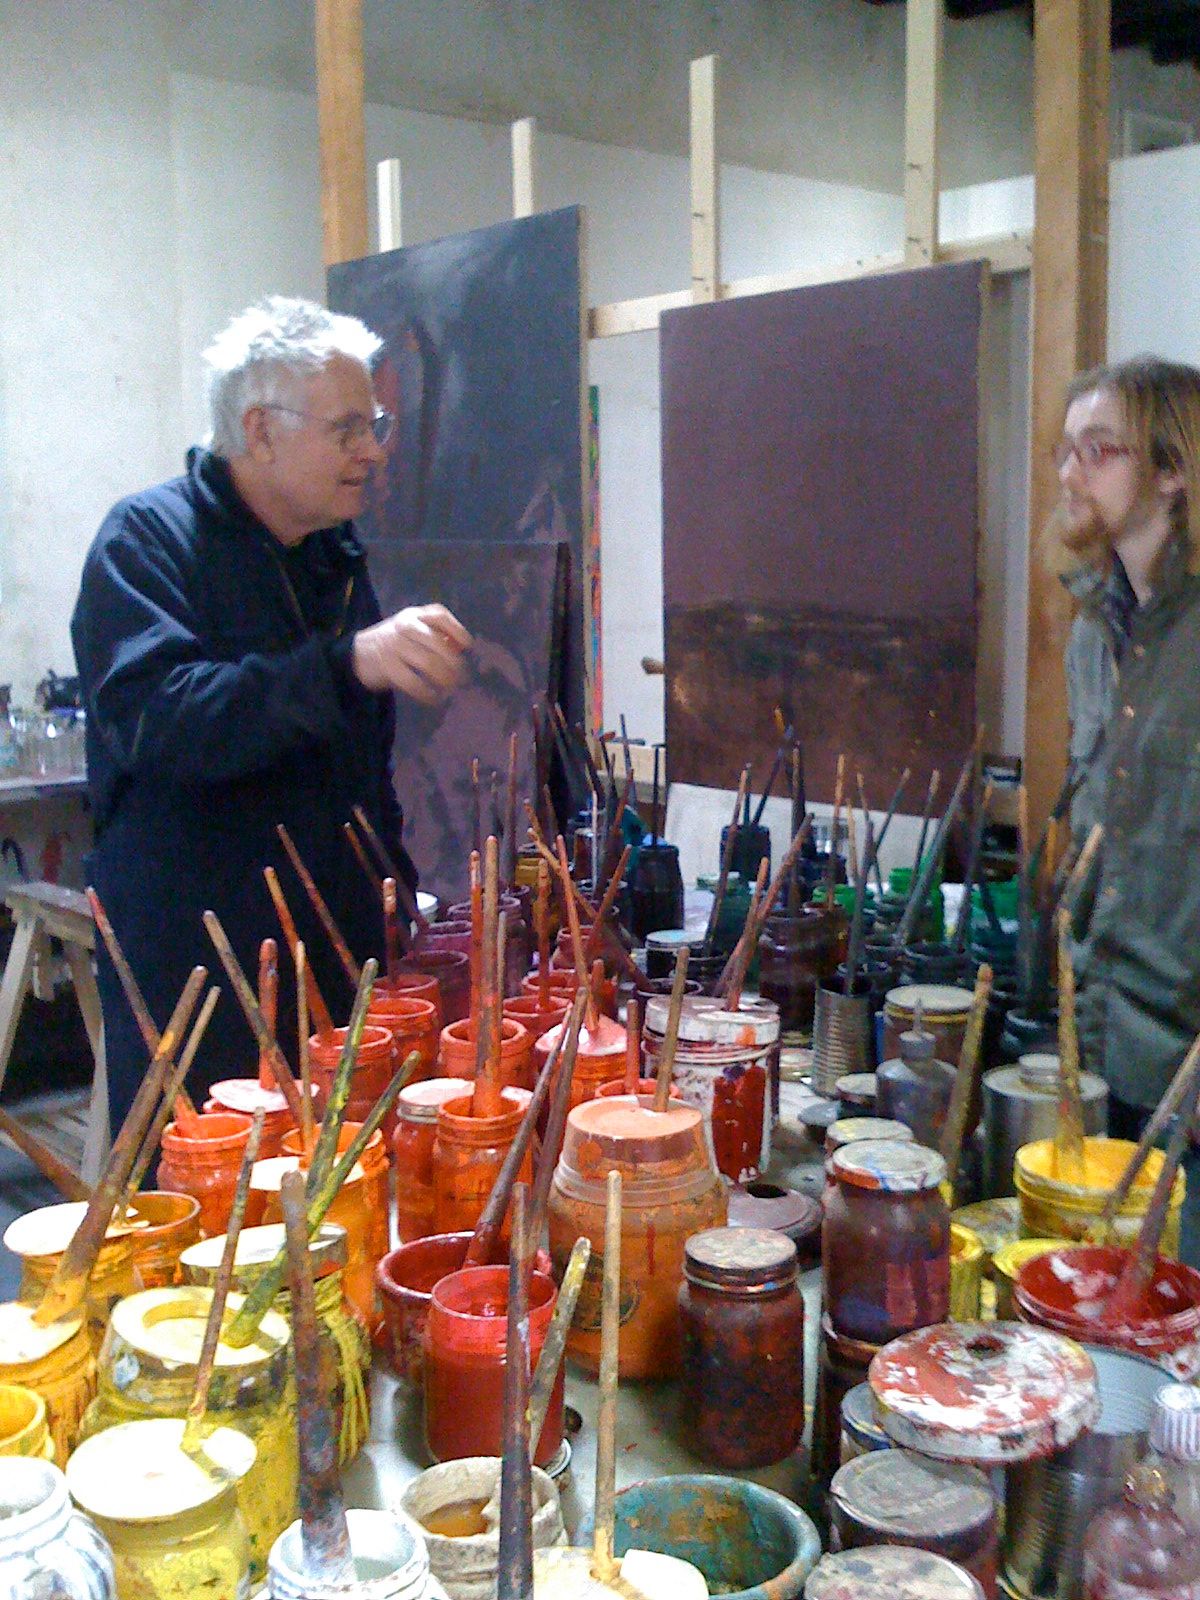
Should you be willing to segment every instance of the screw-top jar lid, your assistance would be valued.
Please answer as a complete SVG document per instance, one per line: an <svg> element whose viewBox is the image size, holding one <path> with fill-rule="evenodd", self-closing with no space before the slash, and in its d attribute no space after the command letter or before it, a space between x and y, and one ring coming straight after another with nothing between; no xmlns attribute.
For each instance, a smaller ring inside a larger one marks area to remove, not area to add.
<svg viewBox="0 0 1200 1600"><path fill-rule="evenodd" d="M803 1592L807 1600L983 1600L984 1591L976 1579L962 1567L934 1553L898 1546L879 1545L824 1555L810 1573Z"/></svg>
<svg viewBox="0 0 1200 1600"><path fill-rule="evenodd" d="M956 985L932 984L921 983L899 986L888 991L885 997L885 1006L899 1012L911 1014L919 1001L926 1024L932 1020L944 1020L947 1016L969 1013L973 999L973 991Z"/></svg>
<svg viewBox="0 0 1200 1600"><path fill-rule="evenodd" d="M1192 1384L1165 1384L1155 1395L1150 1430L1150 1446L1160 1454L1181 1460L1200 1461L1200 1392Z"/></svg>
<svg viewBox="0 0 1200 1600"><path fill-rule="evenodd" d="M918 1144L887 1139L858 1141L835 1152L830 1160L834 1178L860 1189L890 1193L916 1193L937 1188L947 1177L946 1163L939 1153Z"/></svg>
<svg viewBox="0 0 1200 1600"><path fill-rule="evenodd" d="M192 1511L224 1495L254 1464L257 1449L249 1436L232 1427L221 1427L204 1437L203 1448L219 1470L211 1473L180 1448L185 1421L165 1418L132 1421L106 1429L81 1443L67 1461L66 1478L72 1498L88 1513L119 1522L146 1523Z"/></svg>
<svg viewBox="0 0 1200 1600"><path fill-rule="evenodd" d="M754 1289L777 1285L795 1278L797 1271L797 1253L794 1241L773 1229L734 1227L707 1229L690 1237L685 1244L685 1271L689 1280L702 1284L735 1289Z"/></svg>
<svg viewBox="0 0 1200 1600"><path fill-rule="evenodd" d="M460 1078L444 1078L438 1077L407 1085L400 1093L397 1100L397 1112L400 1120L409 1122L436 1123L438 1109L448 1101L472 1093L473 1081Z"/></svg>
<svg viewBox="0 0 1200 1600"><path fill-rule="evenodd" d="M872 1536L883 1539L924 1537L930 1541L943 1541L973 1533L981 1536L996 1520L996 1498L988 1479L980 1469L933 1460L906 1448L868 1452L846 1463L835 1474L830 1487L832 1510Z"/></svg>
<svg viewBox="0 0 1200 1600"><path fill-rule="evenodd" d="M1031 1052L1019 1057L1017 1064L1020 1081L1026 1087L1053 1092L1057 1090L1060 1077L1060 1059L1056 1052Z"/></svg>
<svg viewBox="0 0 1200 1600"><path fill-rule="evenodd" d="M840 1100L859 1100L874 1101L877 1091L877 1078L875 1072L856 1072L837 1078L835 1085L835 1093Z"/></svg>
<svg viewBox="0 0 1200 1600"><path fill-rule="evenodd" d="M855 1142L885 1140L906 1143L914 1142L913 1130L907 1125L895 1119L871 1117L838 1118L827 1130L825 1140L826 1155Z"/></svg>
<svg viewBox="0 0 1200 1600"><path fill-rule="evenodd" d="M678 1037L681 1042L717 1045L727 1048L760 1049L776 1042L781 1032L778 1006L770 1000L745 1000L736 1011L729 1010L721 998L695 995L684 997L680 1019ZM669 997L655 996L646 1001L645 1028L650 1034L665 1035L669 1009Z"/></svg>

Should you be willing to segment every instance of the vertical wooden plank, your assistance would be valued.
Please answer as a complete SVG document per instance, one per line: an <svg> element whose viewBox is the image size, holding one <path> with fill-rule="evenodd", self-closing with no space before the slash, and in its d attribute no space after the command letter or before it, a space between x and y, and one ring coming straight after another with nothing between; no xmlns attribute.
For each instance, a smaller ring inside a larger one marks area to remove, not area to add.
<svg viewBox="0 0 1200 1600"><path fill-rule="evenodd" d="M940 103L943 30L943 0L906 0L905 157L905 264L910 267L930 265L937 259L939 184L938 135Z"/></svg>
<svg viewBox="0 0 1200 1600"><path fill-rule="evenodd" d="M1064 387L1077 372L1104 359L1107 345L1108 176L1111 0L1037 0L1035 11L1035 222L1033 239L1030 533L1026 678L1025 773L1032 823L1036 828L1049 811L1065 772L1068 730L1063 652L1071 620L1069 601L1059 581L1045 570L1039 554L1040 534L1059 494L1051 455L1061 424Z"/></svg>
<svg viewBox="0 0 1200 1600"><path fill-rule="evenodd" d="M584 685L585 714L595 719L594 733L599 733L603 724L602 657L599 652L593 657L592 642L600 627L598 608L601 586L599 559L593 544L593 507L591 495L589 404L590 373L589 368L589 290L588 212L582 206L579 210L579 356L580 456L583 571Z"/></svg>
<svg viewBox="0 0 1200 1600"><path fill-rule="evenodd" d="M693 299L698 302L718 299L720 280L719 170L716 143L717 56L709 56L692 62L690 72L691 268Z"/></svg>
<svg viewBox="0 0 1200 1600"><path fill-rule="evenodd" d="M536 142L537 120L531 117L514 122L511 129L513 173L513 218L529 217L536 211Z"/></svg>
<svg viewBox="0 0 1200 1600"><path fill-rule="evenodd" d="M400 160L394 158L379 162L376 167L378 224L378 251L383 252L401 248L402 243L402 172Z"/></svg>
<svg viewBox="0 0 1200 1600"><path fill-rule="evenodd" d="M324 259L325 266L366 256L369 251L364 104L363 27L362 0L315 0L315 31Z"/></svg>

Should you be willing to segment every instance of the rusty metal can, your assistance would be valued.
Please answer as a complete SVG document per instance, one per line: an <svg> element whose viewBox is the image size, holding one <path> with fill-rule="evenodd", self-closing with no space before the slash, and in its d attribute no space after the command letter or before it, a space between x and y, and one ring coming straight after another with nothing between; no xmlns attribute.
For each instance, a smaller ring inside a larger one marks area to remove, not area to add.
<svg viewBox="0 0 1200 1600"><path fill-rule="evenodd" d="M822 1316L811 1448L811 1467L813 1479L826 1489L840 1464L843 1404L851 1391L865 1383L871 1362L881 1347L838 1336L832 1326L826 1312Z"/></svg>

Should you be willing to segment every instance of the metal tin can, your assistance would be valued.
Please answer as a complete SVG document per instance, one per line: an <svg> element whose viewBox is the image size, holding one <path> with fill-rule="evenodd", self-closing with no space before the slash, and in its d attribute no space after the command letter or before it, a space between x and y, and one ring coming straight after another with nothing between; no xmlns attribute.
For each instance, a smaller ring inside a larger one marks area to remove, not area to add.
<svg viewBox="0 0 1200 1600"><path fill-rule="evenodd" d="M841 1423L842 1427L840 1458L842 1465L870 1452L893 1449L893 1442L876 1415L874 1397L869 1384L864 1381L847 1392L841 1402Z"/></svg>
<svg viewBox="0 0 1200 1600"><path fill-rule="evenodd" d="M1016 1066L999 1067L985 1074L982 1081L984 1132L982 1183L986 1198L1016 1194L1014 1169L1018 1151L1026 1144L1055 1137L1057 1130L1059 1075L1057 1054L1035 1053L1022 1056ZM1085 1135L1103 1135L1107 1130L1107 1086L1101 1078L1085 1071L1080 1078Z"/></svg>
<svg viewBox="0 0 1200 1600"><path fill-rule="evenodd" d="M804 1592L806 1600L985 1600L983 1589L971 1574L944 1557L896 1546L877 1546L824 1555L810 1574Z"/></svg>

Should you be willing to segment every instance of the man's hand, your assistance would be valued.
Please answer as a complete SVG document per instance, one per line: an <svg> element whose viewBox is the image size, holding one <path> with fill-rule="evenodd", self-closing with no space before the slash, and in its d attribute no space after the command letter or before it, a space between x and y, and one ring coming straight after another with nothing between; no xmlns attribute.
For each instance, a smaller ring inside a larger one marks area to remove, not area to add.
<svg viewBox="0 0 1200 1600"><path fill-rule="evenodd" d="M372 691L394 690L425 705L434 705L448 697L463 680L465 669L464 654L474 643L471 635L446 608L437 603L406 608L355 634L352 655L353 672L363 686Z"/></svg>

